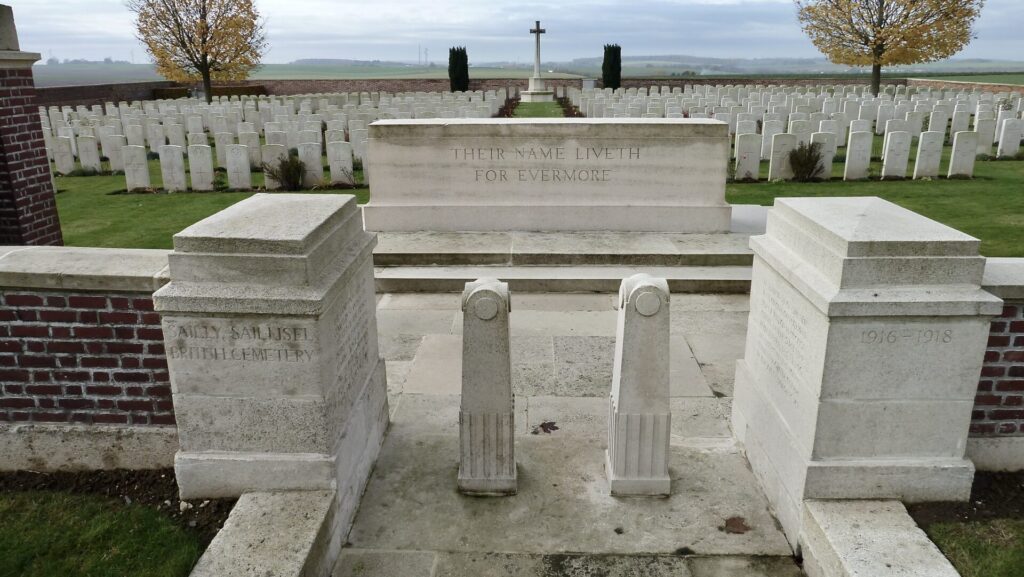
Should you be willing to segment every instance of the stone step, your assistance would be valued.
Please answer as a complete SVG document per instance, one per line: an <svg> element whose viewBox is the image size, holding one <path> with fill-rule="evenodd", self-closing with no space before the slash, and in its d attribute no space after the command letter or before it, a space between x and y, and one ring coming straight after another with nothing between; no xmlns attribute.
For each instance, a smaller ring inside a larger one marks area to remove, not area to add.
<svg viewBox="0 0 1024 577"><path fill-rule="evenodd" d="M528 554L485 552L467 552L400 551L364 549L344 549L331 577L550 577L598 575L612 577L799 577L804 575L791 557L756 556L623 555L565 554Z"/></svg>
<svg viewBox="0 0 1024 577"><path fill-rule="evenodd" d="M494 266L421 266L379 267L375 269L376 289L378 293L426 292L461 292L466 282L487 277L496 278L509 283L512 292L617 292L622 279L635 274L644 273L668 279L670 292L679 293L746 293L750 291L751 268L747 266Z"/></svg>
<svg viewBox="0 0 1024 577"><path fill-rule="evenodd" d="M674 266L749 266L753 262L748 233L708 234L630 233L602 232L552 233L524 232L468 232L458 233L426 232L378 234L378 245L374 251L375 266L449 266L482 265L531 266L571 265Z"/></svg>

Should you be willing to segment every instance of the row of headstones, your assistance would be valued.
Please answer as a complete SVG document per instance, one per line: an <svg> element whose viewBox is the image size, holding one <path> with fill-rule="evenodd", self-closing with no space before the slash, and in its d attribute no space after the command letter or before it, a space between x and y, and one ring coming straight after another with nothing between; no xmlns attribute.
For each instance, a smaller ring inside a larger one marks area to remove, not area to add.
<svg viewBox="0 0 1024 577"><path fill-rule="evenodd" d="M775 130L766 130L765 134L743 133L737 135L735 141L735 177L739 180L757 180L762 159L769 160L769 181L788 180L794 177L789 160L790 152L800 145L817 143L821 145L821 178L831 178L833 160L839 146L837 133L823 130L813 133L782 133ZM927 131L919 133L894 129L891 119L883 140L883 155L882 178L906 178L912 141L917 138L918 144L913 179L938 178L945 137L945 131ZM972 177L977 156L990 154L992 149L990 133L979 127L974 131L958 131L954 135L947 177ZM860 180L868 178L873 149L874 135L868 121L853 121L847 141L844 180ZM996 156L1000 158L1014 158L1019 154L1024 132L1024 119L1010 119L1005 122L999 139Z"/></svg>
<svg viewBox="0 0 1024 577"><path fill-rule="evenodd" d="M205 145L191 145L187 147L188 171L185 165L185 147L164 144L160 152L159 164L163 190L170 192L190 190L199 191L209 191L215 189L215 173L212 147ZM321 187L328 184L351 186L355 184L351 145L345 142L328 142L326 148L331 180L325 181L321 143L301 143L297 149L299 159L304 163L303 188ZM253 188L252 177L251 152L253 148L239 144L230 144L217 151L223 150L228 188L235 190L249 190ZM146 147L129 145L120 148L127 191L152 189L149 159ZM288 149L282 144L267 144L254 148L260 154L261 164L274 165L289 154ZM270 174L264 171L264 185L267 190L276 190L281 186Z"/></svg>
<svg viewBox="0 0 1024 577"><path fill-rule="evenodd" d="M669 403L670 331L670 294L666 279L640 274L622 280L617 301L618 314L612 388L609 403L608 443L605 466L612 495L657 496L671 493L668 467L671 412ZM467 284L462 295L463 324L462 391L459 419L460 443L459 491L476 495L509 495L518 492L515 451L514 400L511 375L510 328L511 301L508 285L496 279L481 279Z"/></svg>
<svg viewBox="0 0 1024 577"><path fill-rule="evenodd" d="M897 131L889 133L883 143L881 179L906 179L913 137L910 132ZM844 181L869 179L874 135L868 131L851 131L845 156ZM973 177L979 143L978 132L961 131L955 134L946 177ZM913 179L938 178L944 143L944 133L928 131L920 135L913 175ZM735 173L736 180L757 180L760 172L762 136L758 134L737 135ZM789 154L801 144L797 135L782 133L772 136L768 181L793 180L794 173ZM833 162L837 151L835 134L818 131L810 135L809 144L820 144L819 179L831 179Z"/></svg>

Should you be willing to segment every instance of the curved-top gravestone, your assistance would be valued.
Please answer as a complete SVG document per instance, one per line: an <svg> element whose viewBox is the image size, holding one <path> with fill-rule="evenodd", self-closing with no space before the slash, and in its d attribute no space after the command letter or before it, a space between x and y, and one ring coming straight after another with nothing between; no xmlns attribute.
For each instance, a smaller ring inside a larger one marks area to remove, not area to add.
<svg viewBox="0 0 1024 577"><path fill-rule="evenodd" d="M374 177L372 201L363 209L366 228L375 231L629 231L703 233L729 232L731 209L724 198L730 144L727 124L715 120L630 118L626 119L437 119L376 121L370 126L367 167Z"/></svg>

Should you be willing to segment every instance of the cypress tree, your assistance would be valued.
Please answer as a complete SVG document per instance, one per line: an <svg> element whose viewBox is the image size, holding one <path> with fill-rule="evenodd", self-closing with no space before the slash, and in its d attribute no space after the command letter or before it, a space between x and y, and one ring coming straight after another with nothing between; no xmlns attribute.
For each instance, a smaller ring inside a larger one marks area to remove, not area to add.
<svg viewBox="0 0 1024 577"><path fill-rule="evenodd" d="M468 55L465 47L451 47L449 54L449 70L450 89L452 92L461 91L467 91L469 88Z"/></svg>
<svg viewBox="0 0 1024 577"><path fill-rule="evenodd" d="M604 57L602 67L602 77L603 87L607 88L618 89L621 85L621 47L616 44L606 44L604 47Z"/></svg>

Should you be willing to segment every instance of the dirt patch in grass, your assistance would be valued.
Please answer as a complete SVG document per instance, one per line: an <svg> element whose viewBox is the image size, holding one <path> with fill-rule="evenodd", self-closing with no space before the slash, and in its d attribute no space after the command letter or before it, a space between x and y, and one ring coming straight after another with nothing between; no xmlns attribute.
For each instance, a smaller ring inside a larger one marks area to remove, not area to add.
<svg viewBox="0 0 1024 577"><path fill-rule="evenodd" d="M47 491L99 495L115 499L125 503L152 507L179 525L197 534L203 546L207 546L223 525L237 499L221 499L184 501L180 500L173 469L138 471L122 470L44 473L24 471L9 473L0 473L0 491Z"/></svg>
<svg viewBox="0 0 1024 577"><path fill-rule="evenodd" d="M926 530L932 524L947 522L965 522L1004 519L1024 520L1024 471L1008 473L1004 472L978 472L975 477L970 500L966 502L945 502L913 504L908 506L908 510L917 523Z"/></svg>

